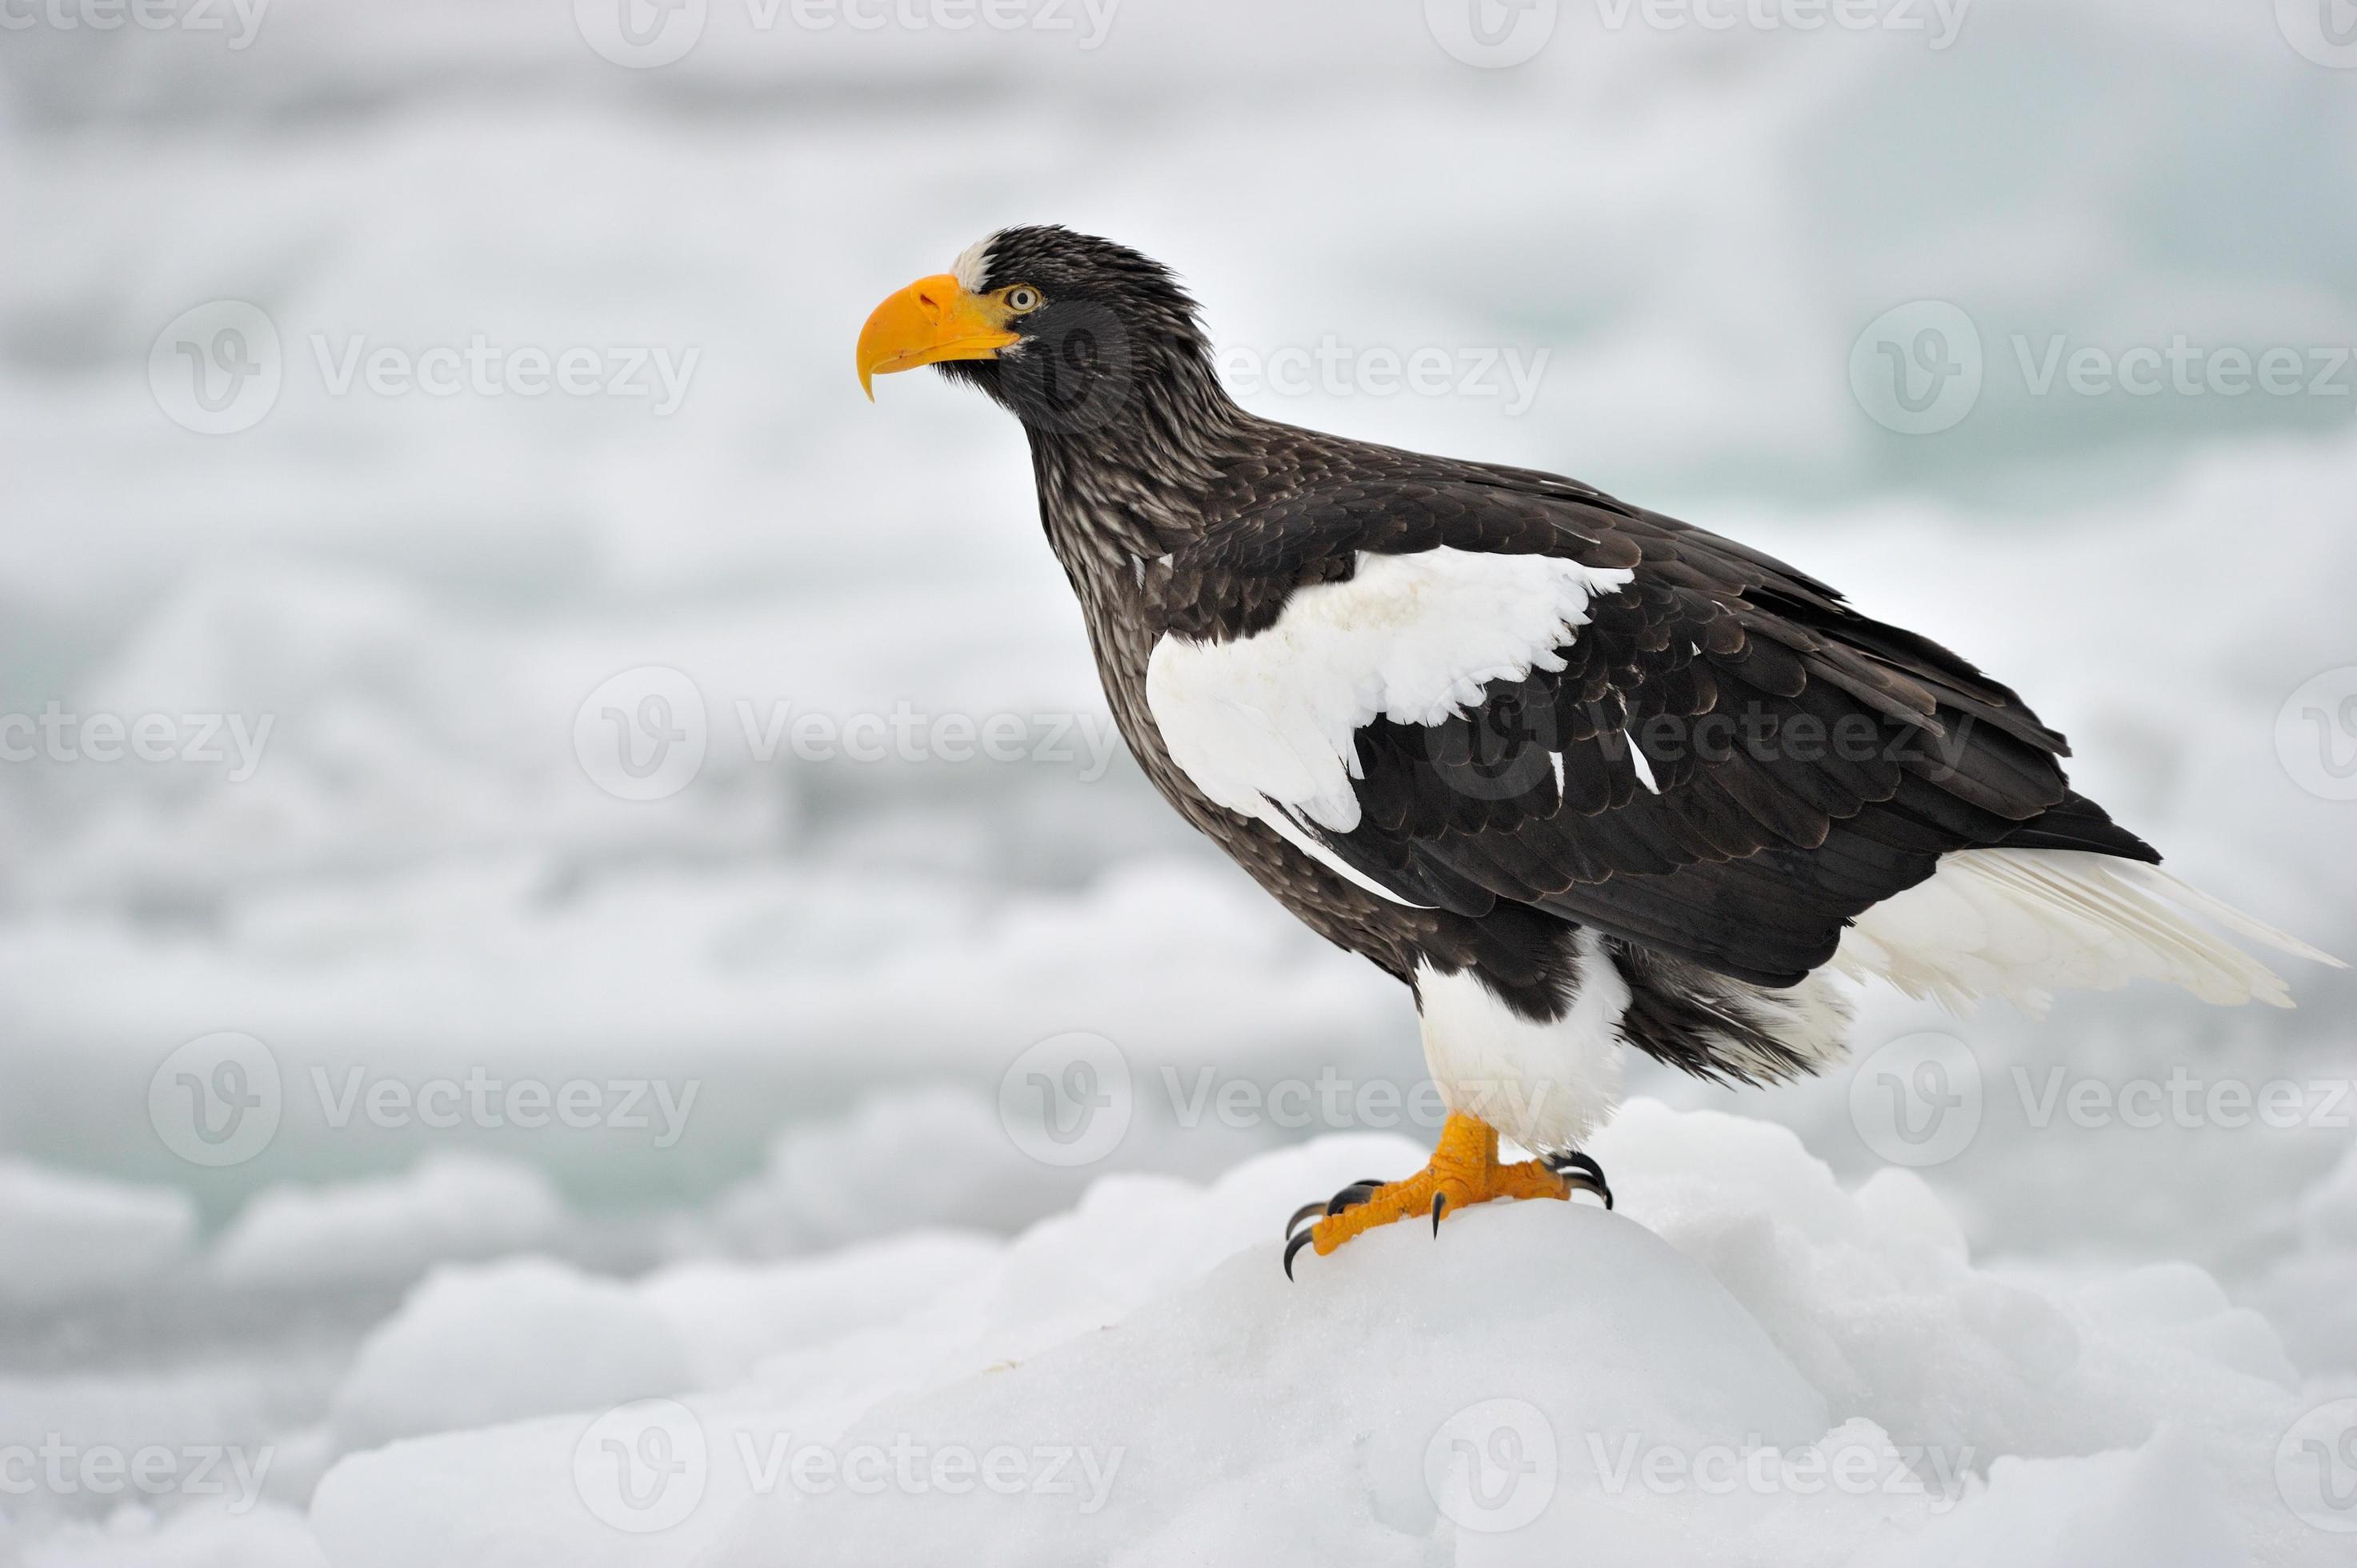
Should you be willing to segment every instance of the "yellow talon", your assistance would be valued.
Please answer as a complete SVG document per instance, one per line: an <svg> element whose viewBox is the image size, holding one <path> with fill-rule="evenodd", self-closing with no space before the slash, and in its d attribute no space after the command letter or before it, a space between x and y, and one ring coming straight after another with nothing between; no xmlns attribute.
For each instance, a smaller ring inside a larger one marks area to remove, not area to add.
<svg viewBox="0 0 2357 1568"><path fill-rule="evenodd" d="M1378 1187L1364 1202L1318 1220L1310 1229L1312 1245L1318 1255L1328 1254L1361 1231L1409 1217L1431 1217L1436 1228L1444 1215L1500 1197L1569 1199L1571 1184L1535 1159L1502 1165L1498 1161L1498 1133L1477 1118L1459 1112L1450 1112L1427 1166L1408 1179Z"/></svg>

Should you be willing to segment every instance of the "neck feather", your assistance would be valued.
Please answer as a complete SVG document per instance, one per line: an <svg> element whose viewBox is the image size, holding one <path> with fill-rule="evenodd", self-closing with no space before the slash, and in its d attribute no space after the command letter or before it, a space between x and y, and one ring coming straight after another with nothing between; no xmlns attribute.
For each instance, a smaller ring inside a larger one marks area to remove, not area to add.
<svg viewBox="0 0 2357 1568"><path fill-rule="evenodd" d="M1161 557L1201 532L1205 503L1242 447L1254 420L1231 401L1219 382L1207 350L1191 342L1171 345L1150 360L1141 360L1135 381L1111 416L1063 427L1026 421L1045 525L1052 546L1071 573L1133 575L1136 563Z"/></svg>

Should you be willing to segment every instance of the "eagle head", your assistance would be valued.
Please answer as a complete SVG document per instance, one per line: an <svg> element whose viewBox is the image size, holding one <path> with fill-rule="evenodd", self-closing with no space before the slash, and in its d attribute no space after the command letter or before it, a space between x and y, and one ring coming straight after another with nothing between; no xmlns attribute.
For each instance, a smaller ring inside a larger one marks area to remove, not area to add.
<svg viewBox="0 0 2357 1568"><path fill-rule="evenodd" d="M873 376L935 364L949 378L977 386L1015 413L1035 435L1075 435L1131 423L1159 406L1166 413L1210 399L1223 403L1194 303L1166 266L1126 246L1052 225L1004 228L966 249L947 272L921 278L887 298L870 316L858 338L856 368L871 399Z"/></svg>

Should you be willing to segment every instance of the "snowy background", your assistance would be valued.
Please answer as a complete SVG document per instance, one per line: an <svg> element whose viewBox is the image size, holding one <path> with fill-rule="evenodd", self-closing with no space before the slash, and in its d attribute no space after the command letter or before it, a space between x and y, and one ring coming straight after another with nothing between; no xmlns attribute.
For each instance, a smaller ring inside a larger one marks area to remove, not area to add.
<svg viewBox="0 0 2357 1568"><path fill-rule="evenodd" d="M1813 1084L1734 1096L1652 1071L1599 1147L1620 1211L1500 1207L1276 1271L1283 1215L1352 1177L1413 1169L1431 1134L1408 999L1367 965L1321 946L1170 817L1116 749L1012 424L927 376L856 387L850 344L874 302L1001 223L1054 220L1129 241L1182 270L1254 408L1372 438L1558 469L1777 551L2022 685L2079 746L2074 777L2202 885L2344 956L2357 938L2357 56L2345 0L1674 4L1422 0L197 0L0 5L0 1564L18 1568L1009 1563L2339 1563L2357 1535L2357 979L2300 965L2290 1014L2130 991L1958 1022L1885 995L1864 1004L1853 1066ZM1104 1102L1083 1122L1043 1122L1042 1081Z"/></svg>

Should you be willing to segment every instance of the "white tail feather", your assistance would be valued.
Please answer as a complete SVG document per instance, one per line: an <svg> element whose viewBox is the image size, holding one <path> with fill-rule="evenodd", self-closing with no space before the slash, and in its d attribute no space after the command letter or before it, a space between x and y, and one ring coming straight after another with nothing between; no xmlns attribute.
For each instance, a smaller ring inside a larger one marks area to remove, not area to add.
<svg viewBox="0 0 2357 1568"><path fill-rule="evenodd" d="M1931 879L1864 912L1845 936L1832 966L1853 978L1881 978L1907 993L1965 1014L1983 997L2005 997L2032 1014L2042 1013L2057 988L2115 989L2137 978L2173 983L2208 1002L2232 1005L2254 1000L2290 1007L2286 983L2263 963L2189 917L2198 915L2249 940L2296 956L2341 967L2341 962L2148 865L2089 852L2055 850L1974 850L1949 854Z"/></svg>

